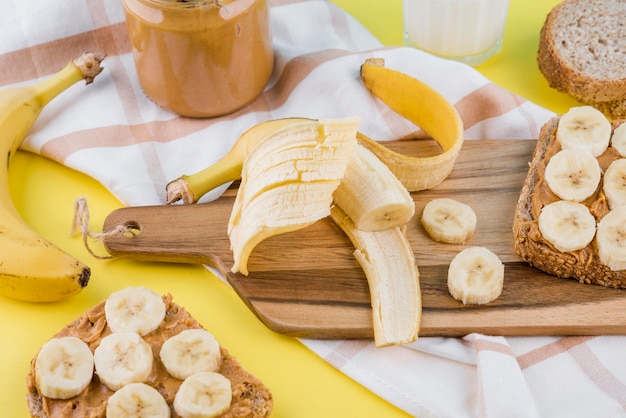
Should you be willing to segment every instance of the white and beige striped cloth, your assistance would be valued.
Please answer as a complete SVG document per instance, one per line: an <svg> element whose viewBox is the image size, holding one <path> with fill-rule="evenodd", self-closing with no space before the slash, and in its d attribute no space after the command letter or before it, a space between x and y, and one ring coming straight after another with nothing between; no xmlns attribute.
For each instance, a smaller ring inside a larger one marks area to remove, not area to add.
<svg viewBox="0 0 626 418"><path fill-rule="evenodd" d="M0 86L17 85L45 77L85 50L107 53L104 71L91 86L77 85L55 100L55 106L45 110L22 147L90 175L99 181L126 205L163 204L165 184L171 179L207 166L226 153L241 132L260 120L298 115L316 118L359 115L363 122L360 131L381 141L421 134L419 130L371 98L359 81L358 70L365 57L384 57L388 66L405 72L431 85L455 105L464 120L466 139L534 138L551 113L491 83L473 69L408 48L386 48L350 16L331 3L321 0L271 0L272 28L277 61L274 75L262 96L246 108L225 117L204 120L184 119L159 108L144 96L137 82L119 0L3 0L0 6ZM373 342L358 340L301 340L304 344L338 369L407 412L422 417L626 417L626 337L494 337L474 334L461 338L422 338L416 343L401 347L374 348ZM216 198L224 190L216 190L204 200Z"/></svg>

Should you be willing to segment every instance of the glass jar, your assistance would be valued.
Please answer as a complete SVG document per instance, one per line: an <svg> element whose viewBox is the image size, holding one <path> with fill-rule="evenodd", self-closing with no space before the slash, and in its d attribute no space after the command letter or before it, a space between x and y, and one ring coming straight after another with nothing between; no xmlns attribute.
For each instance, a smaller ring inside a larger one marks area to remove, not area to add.
<svg viewBox="0 0 626 418"><path fill-rule="evenodd" d="M266 0L122 0L134 61L139 82L146 95L159 105L180 115L190 117L212 117L231 113L250 103L264 90L273 70L274 58L271 42L269 7Z"/></svg>

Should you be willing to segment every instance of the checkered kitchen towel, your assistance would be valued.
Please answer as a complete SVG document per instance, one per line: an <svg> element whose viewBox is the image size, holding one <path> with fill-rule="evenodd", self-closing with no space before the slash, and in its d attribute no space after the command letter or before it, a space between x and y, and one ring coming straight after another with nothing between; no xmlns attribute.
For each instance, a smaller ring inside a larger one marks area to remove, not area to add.
<svg viewBox="0 0 626 418"><path fill-rule="evenodd" d="M409 48L386 48L353 18L331 3L321 0L270 0L276 62L275 72L263 95L245 109L224 117L202 120L180 118L154 105L140 90L135 74L120 1L98 0L3 0L0 6L0 86L17 85L45 77L85 50L107 53L104 72L87 88L80 82L55 100L55 106L45 110L22 147L90 175L100 182L126 205L163 204L166 183L180 175L198 170L221 158L245 129L262 120L294 116L320 118L359 115L362 119L361 132L380 141L419 135L420 130L373 100L358 79L358 69L366 57L384 57L387 66L403 71L431 85L455 105L464 120L466 139L534 138L551 113L491 83L470 67L443 60ZM408 346L376 348L368 341L301 340L305 345L343 372L407 412L418 416L545 417L595 417L626 416L626 363L623 358L626 337L567 337L502 338L474 334L461 338L422 338ZM217 189L204 200L215 199L224 189Z"/></svg>

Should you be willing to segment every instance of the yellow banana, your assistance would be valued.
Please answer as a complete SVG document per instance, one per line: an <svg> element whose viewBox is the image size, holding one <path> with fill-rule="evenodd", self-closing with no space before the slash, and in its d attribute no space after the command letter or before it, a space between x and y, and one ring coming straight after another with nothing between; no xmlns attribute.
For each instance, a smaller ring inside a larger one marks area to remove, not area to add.
<svg viewBox="0 0 626 418"><path fill-rule="evenodd" d="M52 244L32 230L23 220L14 206L8 185L8 169L10 161L42 110L51 100L77 82L84 79L88 85L101 70L100 63L103 58L89 53L72 61L63 69L45 80L29 86L10 88L0 91L0 294L20 300L36 302L56 301L80 292L87 285L90 275L90 269L81 262Z"/></svg>
<svg viewBox="0 0 626 418"><path fill-rule="evenodd" d="M373 314L373 326L376 347L403 344L417 340L420 325L422 308L419 275L412 248L405 233L405 228L398 226L379 231L364 231L356 227L348 215L335 205L331 210L331 218L347 235L355 247L354 255L365 273L368 283Z"/></svg>
<svg viewBox="0 0 626 418"><path fill-rule="evenodd" d="M442 147L442 153L434 156L426 157L412 157L392 151L382 143L376 141L359 132L356 139L387 165L408 191L417 191L432 188L441 182L450 174L463 143L463 123L456 109L442 96L432 88L416 79L393 69L385 68L383 59L369 59L361 66L361 76L365 86L377 97L386 103L392 109L426 131ZM242 134L233 147L223 158L214 164L192 175L183 175L166 186L168 204L181 200L185 203L195 203L205 194L216 187L241 178L241 168L249 150L272 131L283 129L294 123L307 122L306 118L285 118L262 122L254 126Z"/></svg>
<svg viewBox="0 0 626 418"><path fill-rule="evenodd" d="M429 86L416 79L398 71L384 67L384 62L380 59L370 59L361 66L361 77L366 87L377 97L399 114L420 127L431 136L442 147L442 153L432 157L413 157L394 152L380 143L360 133L358 135L359 142L368 148L391 169L409 191L416 191L429 189L441 183L451 172L463 142L463 123L456 109L442 96Z"/></svg>
<svg viewBox="0 0 626 418"><path fill-rule="evenodd" d="M202 170L191 175L183 175L167 184L166 188L168 205L181 200L187 204L195 203L205 194L219 186L240 179L244 160L252 148L265 137L272 133L277 132L299 123L309 123L312 119L302 118L284 118L273 120L265 121L255 125L242 134L228 153L214 164Z"/></svg>

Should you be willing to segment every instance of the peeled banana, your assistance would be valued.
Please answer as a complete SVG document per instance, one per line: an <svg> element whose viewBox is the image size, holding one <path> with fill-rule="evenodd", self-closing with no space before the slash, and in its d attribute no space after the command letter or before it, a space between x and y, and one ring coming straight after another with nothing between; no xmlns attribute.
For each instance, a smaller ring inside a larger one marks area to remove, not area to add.
<svg viewBox="0 0 626 418"><path fill-rule="evenodd" d="M423 158L401 155L356 131L358 123L354 119L316 120L297 118L262 122L244 133L226 156L213 165L192 175L184 175L167 185L167 202L195 203L204 194L222 184L242 178L229 220L228 231L234 261L231 271L248 275L248 257L259 242L269 237L304 227L328 215L345 231L356 247L355 256L366 273L371 290L376 345L402 344L417 339L421 314L419 276L412 249L406 238L403 227L414 215L415 207L410 192L434 187L450 174L463 142L463 123L455 108L433 89L413 78L384 66L380 60L368 60L361 68L361 76L365 86L394 110L425 130L442 148L442 154ZM342 145L332 144L333 131L341 132L337 137L343 137Z"/></svg>
<svg viewBox="0 0 626 418"><path fill-rule="evenodd" d="M86 80L88 85L101 71L100 63L103 57L91 53L87 53L69 63L65 68L47 79L32 85L10 88L0 91L0 294L20 300L36 302L56 301L78 293L86 286L90 277L90 270L86 265L47 241L25 223L13 204L8 185L8 169L11 159L43 109L52 99L80 80Z"/></svg>
<svg viewBox="0 0 626 418"><path fill-rule="evenodd" d="M388 167L375 155L365 147L357 145L340 184L333 194L333 201L338 206L351 218L357 228L366 231L378 231L405 224L413 217L415 210L413 199L408 191Z"/></svg>
<svg viewBox="0 0 626 418"><path fill-rule="evenodd" d="M242 168L242 178L229 220L228 233L234 260L232 271L248 275L247 263L250 253L260 242L272 236L303 228L329 215L334 192L340 183L356 144L356 132L359 122L358 118L311 121L291 125L286 129L276 131L265 137L249 151Z"/></svg>
<svg viewBox="0 0 626 418"><path fill-rule="evenodd" d="M418 336L420 326L422 309L419 282L419 273L412 248L407 238L404 227L397 226L377 231L365 231L357 228L349 216L335 205L331 210L331 218L347 235L355 247L354 255L364 271L368 282L373 313L373 327L376 346L398 345L414 341Z"/></svg>

